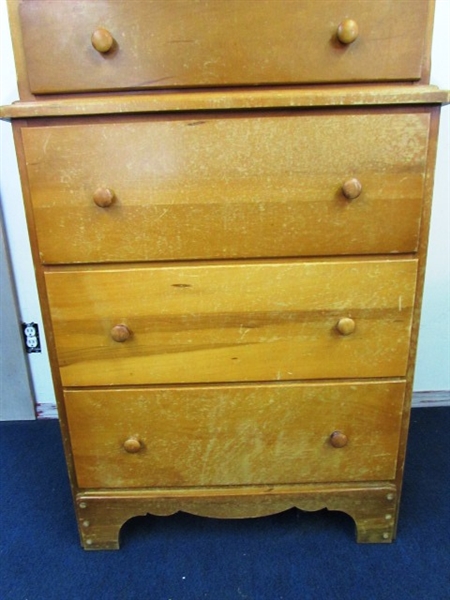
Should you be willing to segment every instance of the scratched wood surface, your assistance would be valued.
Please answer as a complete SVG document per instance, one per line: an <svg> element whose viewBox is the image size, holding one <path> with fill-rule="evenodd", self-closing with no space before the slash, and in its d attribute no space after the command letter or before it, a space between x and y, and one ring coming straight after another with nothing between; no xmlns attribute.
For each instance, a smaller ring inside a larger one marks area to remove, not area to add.
<svg viewBox="0 0 450 600"><path fill-rule="evenodd" d="M82 270L52 270L46 273L47 292L50 304L57 352L63 385L74 386L196 382L287 380L307 378L383 377L403 376L406 370L417 267L416 260L326 261L296 261L155 267L89 268ZM352 318L357 329L351 335L341 335L335 327L341 318ZM127 326L130 338L120 343L113 340L110 331L117 325Z"/></svg>
<svg viewBox="0 0 450 600"><path fill-rule="evenodd" d="M170 112L258 109L285 108L300 108L381 106L418 105L433 105L448 104L450 100L450 92L428 85L381 84L374 86L360 85L312 86L281 86L272 88L258 87L249 89L235 88L227 89L226 94L214 88L200 93L190 90L185 90L175 94L171 90L136 94L114 93L103 95L95 94L80 98L76 95L38 97L34 100L17 102L11 105L0 106L0 120L25 118L127 114Z"/></svg>
<svg viewBox="0 0 450 600"><path fill-rule="evenodd" d="M24 47L31 93L45 93L144 88L303 83L406 80L420 80L429 5L421 0L379 0L375 3L347 0L344 5L334 0L321 0L319 11L314 0L262 0L255 2L236 0L203 0L195 2L184 0L134 2L132 11L126 2L85 0L50 2L46 0L24 0L19 5ZM338 26L348 16L357 22L359 30L358 38L351 44L342 44L337 38ZM114 40L111 50L105 53L94 50L90 37L98 27L108 30Z"/></svg>
<svg viewBox="0 0 450 600"><path fill-rule="evenodd" d="M79 487L95 488L273 484L299 482L323 482L388 480L394 478L405 382L392 381L379 383L311 384L232 386L67 391L66 398L69 426ZM339 429L348 436L348 445L336 449L330 443L330 434ZM139 441L141 449L134 453L126 452L123 445L130 436Z"/></svg>
<svg viewBox="0 0 450 600"><path fill-rule="evenodd" d="M449 101L449 95L428 83L434 1L421 0L320 0L150 0L143 2L89 0L8 0L21 103L0 108L0 119L13 119L32 248L42 302L65 448L83 547L115 548L121 523L137 514L172 514L180 509L207 516L242 517L270 514L291 508L343 510L356 519L359 541L388 542L394 538L403 471L437 135L438 105ZM339 24L346 37L358 26L358 36L347 44L337 40ZM362 187L353 201L344 198L343 187L352 193Z"/></svg>
<svg viewBox="0 0 450 600"><path fill-rule="evenodd" d="M428 139L429 115L425 111L412 112L311 113L215 115L134 118L83 123L67 120L57 126L30 126L22 130L26 162L41 259L46 263L95 262L178 259L388 253L411 252L417 250ZM344 182L357 177L362 187L361 195L349 201L342 192ZM99 208L92 199L97 189L106 188L114 194L111 206Z"/></svg>
<svg viewBox="0 0 450 600"><path fill-rule="evenodd" d="M108 549L119 549L121 527L130 518L141 515L153 514L163 516L172 515L179 511L215 518L241 518L258 517L288 510L296 507L303 511L317 511L323 509L343 511L354 519L357 530L357 541L368 543L390 543L395 535L395 523L394 514L397 497L395 485L385 482L364 482L350 484L327 483L267 486L226 487L153 489L101 490L81 491L75 500L78 511L78 519L81 541L85 550Z"/></svg>

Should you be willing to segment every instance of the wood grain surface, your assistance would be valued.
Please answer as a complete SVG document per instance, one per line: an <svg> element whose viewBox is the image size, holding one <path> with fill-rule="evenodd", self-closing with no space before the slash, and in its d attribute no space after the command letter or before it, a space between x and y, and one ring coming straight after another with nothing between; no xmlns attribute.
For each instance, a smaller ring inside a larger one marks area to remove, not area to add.
<svg viewBox="0 0 450 600"><path fill-rule="evenodd" d="M21 102L0 109L0 119L12 119L25 205L67 461L82 544L87 549L118 548L120 526L139 514L169 515L182 510L209 517L255 517L287 510L344 510L356 520L359 542L390 542L395 536L402 480L425 263L440 104L449 103L449 93L428 85L434 0L418 0L153 0L130 2L115 0L8 0L8 6Z"/></svg>
<svg viewBox="0 0 450 600"><path fill-rule="evenodd" d="M417 249L428 140L429 116L426 112L357 112L350 114L329 111L325 113L250 114L206 116L152 117L85 123L66 121L62 125L27 127L22 132L32 202L41 258L44 263L97 262L178 259L254 257L412 252ZM363 189L353 201L344 196L343 185L356 176ZM108 206L100 207L94 197L100 187L112 191L114 198Z"/></svg>
<svg viewBox="0 0 450 600"><path fill-rule="evenodd" d="M408 80L420 80L429 3L418 0L378 0L374 3L348 0L344 4L332 0L321 0L319 11L314 0L203 0L195 2L184 0L134 2L132 11L126 2L85 0L50 2L43 0L26 1L19 4L24 48L31 92L36 94L98 90L303 83ZM358 24L359 35L353 43L343 44L337 38L339 26L348 16ZM91 35L100 28L110 33L114 42L109 52L98 51L92 46Z"/></svg>
<svg viewBox="0 0 450 600"><path fill-rule="evenodd" d="M76 386L197 382L294 380L299 379L403 376L406 371L417 265L415 260L327 260L304 262L299 261L150 267L98 268L54 270L45 273L56 345L63 386ZM355 320L356 330L352 335L341 335L335 326L343 316ZM132 334L127 341L120 343L111 339L111 328L124 324Z"/></svg>
<svg viewBox="0 0 450 600"><path fill-rule="evenodd" d="M94 488L169 487L225 485L280 484L292 483L389 480L394 477L403 401L404 381L374 383L258 385L137 389L66 391L66 398L69 426L79 487ZM342 448L332 447L329 436L338 428L348 436L348 444ZM140 442L140 450L130 453L122 446L132 435Z"/></svg>
<svg viewBox="0 0 450 600"><path fill-rule="evenodd" d="M135 114L166 112L172 112L256 109L287 108L386 106L396 107L407 104L412 106L421 105L441 105L450 103L450 92L429 85L381 84L372 86L358 85L287 86L270 88L258 87L248 89L236 88L227 89L226 93L213 88L199 92L184 90L178 93L163 91L132 94L118 93L86 95L81 99L76 95L36 97L33 101L21 101L10 105L0 106L0 119L5 120L27 118L100 115Z"/></svg>
<svg viewBox="0 0 450 600"><path fill-rule="evenodd" d="M134 516L151 514L165 516L181 511L207 517L222 518L242 518L259 517L285 511L296 507L303 511L317 511L323 509L343 511L354 519L357 530L357 541L365 543L390 543L395 535L395 522L393 517L397 500L396 486L387 482L349 483L244 486L193 488L169 488L81 491L76 497L76 503L81 541L85 550L119 549L121 525Z"/></svg>

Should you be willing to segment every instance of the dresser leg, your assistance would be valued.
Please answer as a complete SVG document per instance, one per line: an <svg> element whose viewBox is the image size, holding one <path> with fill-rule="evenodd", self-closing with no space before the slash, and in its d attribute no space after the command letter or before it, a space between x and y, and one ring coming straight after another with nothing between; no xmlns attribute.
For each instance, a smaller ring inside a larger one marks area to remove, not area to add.
<svg viewBox="0 0 450 600"><path fill-rule="evenodd" d="M378 511L375 511L373 515L367 514L356 514L352 515L356 525L358 543L391 543L395 537L395 510L386 510L384 506L380 506Z"/></svg>
<svg viewBox="0 0 450 600"><path fill-rule="evenodd" d="M375 488L364 488L344 490L334 490L329 492L313 494L314 498L311 504L322 504L329 510L344 512L353 518L355 523L358 543L391 543L395 537L397 508L397 496L395 486L388 485ZM314 508L308 508L308 502L304 500L295 505L299 508L305 510L314 510Z"/></svg>
<svg viewBox="0 0 450 600"><path fill-rule="evenodd" d="M153 491L140 490L114 493L100 492L89 492L77 494L76 508L82 545L87 550L97 550L118 549L121 526L130 518L148 514L166 516L182 511L200 516L219 518L239 518L260 517L281 512L294 507L304 511L315 511L326 508L332 511L341 511L352 517L356 524L357 541L361 543L390 543L395 536L395 528L397 501L396 487L392 484L350 486L314 485L224 489Z"/></svg>
<svg viewBox="0 0 450 600"><path fill-rule="evenodd" d="M362 491L358 494L350 493L343 503L339 500L329 503L328 508L335 510L341 510L351 516L355 522L358 543L391 543L395 537L397 506L396 494L395 489L382 489L375 491Z"/></svg>
<svg viewBox="0 0 450 600"><path fill-rule="evenodd" d="M107 503L93 503L84 499L77 499L76 508L81 544L85 550L114 550L119 549L119 541L120 529L127 518L123 519L123 515L117 515L117 507L112 506L110 511Z"/></svg>

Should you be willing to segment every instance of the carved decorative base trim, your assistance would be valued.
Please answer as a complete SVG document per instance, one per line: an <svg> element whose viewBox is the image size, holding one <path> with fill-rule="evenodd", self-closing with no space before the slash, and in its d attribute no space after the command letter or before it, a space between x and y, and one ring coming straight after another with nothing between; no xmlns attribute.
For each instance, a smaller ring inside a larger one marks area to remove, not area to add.
<svg viewBox="0 0 450 600"><path fill-rule="evenodd" d="M376 485L369 484L356 486L317 485L202 489L169 489L79 493L76 497L76 508L82 545L86 550L118 549L121 526L132 517L149 514L161 516L169 516L181 511L200 516L219 518L245 518L266 516L295 508L306 511L314 511L325 509L345 512L354 519L357 531L357 541L361 543L390 543L394 537L397 502L396 486L392 484L385 483Z"/></svg>

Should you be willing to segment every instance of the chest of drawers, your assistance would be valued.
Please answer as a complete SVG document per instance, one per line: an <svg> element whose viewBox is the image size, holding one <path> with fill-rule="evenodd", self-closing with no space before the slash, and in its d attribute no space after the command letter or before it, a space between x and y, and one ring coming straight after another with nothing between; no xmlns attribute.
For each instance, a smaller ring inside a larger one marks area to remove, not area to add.
<svg viewBox="0 0 450 600"><path fill-rule="evenodd" d="M426 249L439 110L449 95L427 84L433 3L424 0L334 1L310 2L303 0L151 0L147 2L15 0L9 3L21 101L1 111L12 121L67 460L82 543L86 549L118 548L120 527L128 519L139 514L169 515L180 510L211 517L257 517L293 508L342 510L354 517L360 542L390 542L395 534L402 479Z"/></svg>

